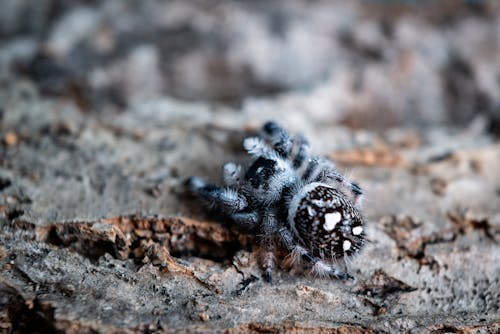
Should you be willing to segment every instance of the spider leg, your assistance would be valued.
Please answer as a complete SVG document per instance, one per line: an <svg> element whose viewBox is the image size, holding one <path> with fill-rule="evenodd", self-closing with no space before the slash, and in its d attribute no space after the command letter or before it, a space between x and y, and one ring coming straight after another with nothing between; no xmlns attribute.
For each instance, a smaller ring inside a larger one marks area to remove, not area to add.
<svg viewBox="0 0 500 334"><path fill-rule="evenodd" d="M275 244L273 236L265 236L262 241L264 248L264 253L262 261L262 266L264 270L263 279L268 282L272 282L272 275L275 264Z"/></svg>
<svg viewBox="0 0 500 334"><path fill-rule="evenodd" d="M332 185L332 183L336 183L349 190L353 195L354 204L359 207L361 204L363 192L361 188L356 182L352 181L345 177L337 171L333 162L325 158L319 157L315 157L310 160L308 165L301 178L306 182L320 182Z"/></svg>
<svg viewBox="0 0 500 334"><path fill-rule="evenodd" d="M276 123L271 121L264 124L262 130L265 135L272 145L274 149L280 156L287 159L290 155L293 147L293 143L292 138L288 132Z"/></svg>
<svg viewBox="0 0 500 334"><path fill-rule="evenodd" d="M297 262L301 259L309 263L312 267L312 272L319 276L326 276L335 278L341 280L345 280L353 278L337 266L333 264L326 262L319 258L312 255L303 247L299 245L295 242L291 231L287 227L283 227L279 229L278 234L283 244L291 253L293 262Z"/></svg>
<svg viewBox="0 0 500 334"><path fill-rule="evenodd" d="M225 185L231 187L238 186L240 183L242 179L242 169L241 165L238 165L234 163L226 163L223 167L223 178Z"/></svg>
<svg viewBox="0 0 500 334"><path fill-rule="evenodd" d="M245 209L248 205L246 198L235 190L227 187L225 188L210 184L199 178L195 177L188 178L187 184L191 191L199 195L223 213L232 214Z"/></svg>
<svg viewBox="0 0 500 334"><path fill-rule="evenodd" d="M243 231L249 231L255 229L259 224L259 216L257 212L253 211L249 212L238 212L234 213L229 216L234 225L240 230Z"/></svg>
<svg viewBox="0 0 500 334"><path fill-rule="evenodd" d="M261 241L264 247L264 252L262 262L262 266L264 270L263 278L268 282L272 282L272 274L275 264L275 233L277 229L278 225L278 221L275 214L272 210L267 210L269 211L264 212L262 219L261 232L263 233L263 237Z"/></svg>
<svg viewBox="0 0 500 334"><path fill-rule="evenodd" d="M320 165L320 159L316 157L310 159L304 172L302 175L302 180L308 183L312 182L313 180L317 175L317 171Z"/></svg>
<svg viewBox="0 0 500 334"><path fill-rule="evenodd" d="M350 190L353 195L354 199L354 204L359 207L361 206L363 192L361 188L357 183L346 178L337 172L336 175L335 180L339 183L346 188Z"/></svg>
<svg viewBox="0 0 500 334"><path fill-rule="evenodd" d="M320 259L316 259L313 265L311 270L313 274L322 277L332 277L341 280L350 280L354 279L353 277L341 269L336 265L326 262Z"/></svg>
<svg viewBox="0 0 500 334"><path fill-rule="evenodd" d="M304 162L309 156L309 142L302 136L296 136L292 137L287 131L275 122L267 122L262 129L264 136L271 144L273 150L283 159L290 159L294 169L298 169L302 166ZM294 157L292 152L295 146L298 147ZM262 141L261 146L266 145L265 141ZM269 148L268 146L266 153L268 153Z"/></svg>
<svg viewBox="0 0 500 334"><path fill-rule="evenodd" d="M298 147L297 152L294 158L293 157L292 165L295 170L300 169L307 160L309 156L309 149L310 147L308 141L302 136L296 136L295 138L294 136L294 141L297 145Z"/></svg>
<svg viewBox="0 0 500 334"><path fill-rule="evenodd" d="M359 207L361 204L363 192L360 186L356 182L352 181L345 177L341 174L334 168L332 163L332 166L325 165L323 170L318 173L314 181L326 183L331 185L333 181L347 189L353 194L354 204Z"/></svg>
<svg viewBox="0 0 500 334"><path fill-rule="evenodd" d="M251 155L258 157L262 157L275 160L277 154L262 138L256 137L249 137L244 139L243 144L246 151Z"/></svg>

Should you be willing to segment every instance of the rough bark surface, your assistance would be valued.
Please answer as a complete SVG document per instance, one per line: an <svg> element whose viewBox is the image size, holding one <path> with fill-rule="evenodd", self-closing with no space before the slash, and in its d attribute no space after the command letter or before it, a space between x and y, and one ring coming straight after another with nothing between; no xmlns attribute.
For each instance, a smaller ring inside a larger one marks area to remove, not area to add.
<svg viewBox="0 0 500 334"><path fill-rule="evenodd" d="M349 264L358 281L351 285L313 277L287 269L285 262L272 285L261 281L253 237L238 235L222 222L215 222L199 203L183 191L183 180L190 175L203 175L217 181L221 162L245 159L235 144L261 120L253 117L250 124L242 114L232 128L220 125L234 118L233 112L183 111L161 103L154 113L131 110L108 121L82 115L63 103L33 97L27 102L16 100L20 91L12 90L3 123L17 137L17 143L3 145L1 248L3 326L30 325L17 317L27 317L55 330L76 331L91 329L106 331L179 330L230 329L234 331L317 330L336 327L338 331L399 331L428 329L472 332L488 328L493 332L498 327L500 255L499 145L472 129L451 133L442 128L434 129L435 137L408 130L395 130L392 136L379 136L366 131L368 146L336 149L336 137L355 138L350 131L330 126L319 128L313 138L322 138L325 144L316 147L335 158L359 180L366 190L365 212L369 228L369 245ZM172 144L168 151L160 148L165 136Z"/></svg>
<svg viewBox="0 0 500 334"><path fill-rule="evenodd" d="M344 99L333 99L350 111L327 110L321 90L346 87L326 86L310 93L295 90L305 82L264 80L271 74L254 69L252 82L232 62L219 83L232 94L229 99L220 87L206 90L200 101L185 102L202 89L191 81L143 87L134 74L124 79L115 72L128 67L111 52L104 71L113 71L110 87L120 90L114 95L96 96L97 88L78 82L79 76L50 67L49 76L33 77L33 62L47 70L27 44L40 39L67 58L77 43L104 43L93 47L107 47L115 37L118 47L132 48L119 44L119 23L109 20L111 13L136 11L129 2L105 3L88 8L66 7L45 0L44 5L59 10L40 24L54 27L48 37L33 37L31 42L17 37L23 30L7 19L2 30L12 35L4 50L21 55L21 71L28 70L28 81L15 72L7 51L0 52L4 83L0 86L0 332L79 333L223 332L232 333L310 332L317 333L496 333L500 332L500 144L496 135L495 101L500 101L497 93L483 89L491 108L477 116L473 111L461 113L456 123L443 113L435 120L428 109L442 104L420 104L433 92L422 91L413 110L420 126L410 126L408 110L372 125L374 100L363 100L355 107ZM184 190L184 179L194 174L219 182L223 162L248 162L241 146L242 139L258 130L261 124L272 117L294 133L301 133L310 139L313 152L329 156L365 189L364 213L367 221L369 244L348 263L355 282L347 283L313 277L299 268L290 268L283 251L273 284L262 281L255 236L237 234L224 219L213 214ZM164 26L166 36L163 47L183 50L169 33L171 29L191 40L219 14L207 11L203 2L190 4L168 3L180 15L205 15L199 26L176 30L177 25ZM392 63L383 55L384 47L359 37L355 26L339 37L365 65L387 70L371 62ZM69 17L93 22L108 17L109 31L90 33L83 42L57 39ZM244 4L221 1L217 11L232 10L244 18L266 17L259 5L249 9ZM470 19L500 28L496 7L486 1ZM295 0L284 13L321 13L320 5ZM461 92L482 91L480 71L471 89L451 79ZM440 13L425 20L430 33L440 32ZM146 79L159 80L147 67L151 54L141 48ZM409 24L408 36L416 23L402 16L391 29ZM343 93L356 100L360 91L380 88L371 85ZM149 16L157 4L137 10L136 19ZM145 28L130 40L156 34ZM500 74L500 64L491 58L488 67ZM469 75L454 68L438 75ZM348 13L366 13L366 7L349 7ZM383 17L367 17L358 22L383 22ZM86 54L89 63L79 62L82 68L97 60ZM473 69L480 54L468 58ZM388 95L391 109L401 105ZM456 15L463 15L462 8L450 7ZM309 80L318 81L313 68ZM234 87L234 78L241 78L240 86ZM448 33L460 28L461 20ZM173 52L170 61L180 61ZM414 92L406 86L402 93ZM469 102L467 95L458 102Z"/></svg>

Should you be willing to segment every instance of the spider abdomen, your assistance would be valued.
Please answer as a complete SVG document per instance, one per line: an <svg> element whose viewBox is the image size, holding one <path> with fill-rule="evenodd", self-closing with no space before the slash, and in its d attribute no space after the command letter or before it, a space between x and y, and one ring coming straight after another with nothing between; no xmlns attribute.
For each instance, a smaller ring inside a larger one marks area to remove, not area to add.
<svg viewBox="0 0 500 334"><path fill-rule="evenodd" d="M364 229L361 215L344 193L328 185L320 183L311 183L303 188L291 201L289 215L289 223L304 247L314 255L322 259L333 259L351 255L361 248L364 242Z"/></svg>

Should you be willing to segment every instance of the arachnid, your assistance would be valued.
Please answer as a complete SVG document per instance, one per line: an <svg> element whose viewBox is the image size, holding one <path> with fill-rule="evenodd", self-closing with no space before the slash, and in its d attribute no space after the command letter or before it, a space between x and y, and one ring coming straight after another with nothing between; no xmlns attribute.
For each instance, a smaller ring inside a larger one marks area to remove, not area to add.
<svg viewBox="0 0 500 334"><path fill-rule="evenodd" d="M234 225L244 231L256 234L265 249L262 264L265 279L271 282L274 263L274 255L277 239L289 251L294 261L303 260L309 264L314 274L341 279L352 278L338 264L338 260L342 260L358 251L363 246L365 238L364 223L359 206L362 193L361 188L338 172L333 162L324 157L310 155L308 142L301 136L292 136L275 122L268 122L263 126L261 137L246 138L243 143L244 148L254 158L249 167L244 169L239 165L228 163L223 166L224 187L208 183L197 177L191 177L187 182L190 189L208 202L217 210L227 216Z"/></svg>

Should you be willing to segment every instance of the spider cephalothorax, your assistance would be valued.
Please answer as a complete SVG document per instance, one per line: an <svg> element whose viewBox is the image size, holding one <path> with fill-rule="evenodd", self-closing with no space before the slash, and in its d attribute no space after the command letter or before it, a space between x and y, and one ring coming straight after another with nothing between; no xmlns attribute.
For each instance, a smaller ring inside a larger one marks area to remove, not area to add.
<svg viewBox="0 0 500 334"><path fill-rule="evenodd" d="M321 276L328 276L343 279L351 277L336 264L338 259L344 259L358 251L364 245L364 222L359 209L360 196L362 192L359 186L347 179L335 169L333 162L323 157L309 155L309 145L303 137L292 137L282 128L274 122L268 122L263 127L261 137L251 137L244 140L243 146L255 159L245 171L241 166L231 163L224 165L223 171L224 187L209 184L197 177L193 177L188 180L189 187L230 219L235 226L245 231L254 233L260 236L265 252L262 265L265 271L265 279L271 280L274 263L275 240L280 238L282 245L290 251L294 260L303 259L312 266L313 272Z"/></svg>

